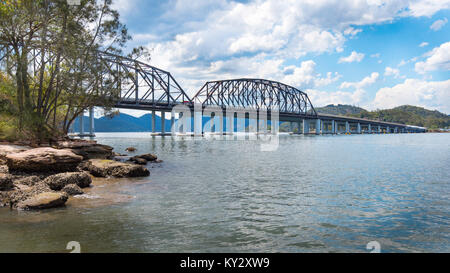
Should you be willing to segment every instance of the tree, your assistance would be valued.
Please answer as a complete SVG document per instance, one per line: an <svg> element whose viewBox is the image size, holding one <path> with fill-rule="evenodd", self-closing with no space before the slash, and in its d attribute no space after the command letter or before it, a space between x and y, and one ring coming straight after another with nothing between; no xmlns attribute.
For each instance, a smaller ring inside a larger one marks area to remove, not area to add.
<svg viewBox="0 0 450 273"><path fill-rule="evenodd" d="M30 135L42 141L55 137L66 135L75 118L87 109L95 105L109 109L113 104L113 100L120 92L114 83L118 76L100 57L100 52L121 53L121 49L130 38L124 25L119 22L119 13L111 8L111 0L82 0L79 6L69 6L66 0L2 0L0 11L0 44L3 54L0 55L4 68L9 75L15 79L16 91L15 98L19 114L19 130L25 135Z"/></svg>

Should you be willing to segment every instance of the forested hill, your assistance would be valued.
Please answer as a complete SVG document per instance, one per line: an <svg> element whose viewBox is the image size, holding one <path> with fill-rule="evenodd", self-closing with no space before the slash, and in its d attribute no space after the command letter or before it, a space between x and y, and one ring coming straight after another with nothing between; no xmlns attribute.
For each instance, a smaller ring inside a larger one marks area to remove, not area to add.
<svg viewBox="0 0 450 273"><path fill-rule="evenodd" d="M343 105L341 104L335 105L332 104L324 107L316 108L316 111L324 114L337 115L349 116L352 115L359 114L362 112L367 112L365 109L358 107L350 105Z"/></svg>
<svg viewBox="0 0 450 273"><path fill-rule="evenodd" d="M317 108L316 109L319 113L357 117L390 122L394 122L411 125L426 127L430 129L445 128L450 128L450 116L435 110L428 110L421 107L406 105L397 107L392 109L369 111L359 107L348 105L329 105L325 107Z"/></svg>

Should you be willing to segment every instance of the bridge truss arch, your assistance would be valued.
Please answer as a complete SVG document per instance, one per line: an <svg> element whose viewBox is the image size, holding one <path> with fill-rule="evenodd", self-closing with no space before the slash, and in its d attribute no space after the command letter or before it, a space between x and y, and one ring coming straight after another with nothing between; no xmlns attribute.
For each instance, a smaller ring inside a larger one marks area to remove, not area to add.
<svg viewBox="0 0 450 273"><path fill-rule="evenodd" d="M90 73L90 71L97 71L100 79L96 86L92 85L92 89L105 88L112 88L117 91L117 97L111 98L115 103L117 107L142 109L146 107L159 108L157 107L170 108L181 103L188 103L192 104L192 101L183 89L169 72L147 64L138 60L98 50L93 50L89 59L91 60L80 70L72 69L74 73ZM28 70L30 74L36 76L41 66L54 66L56 59L56 54L51 51L46 51L42 52L40 47L30 49L28 53L29 65ZM12 47L6 44L0 44L0 71L7 70L14 53ZM70 67L71 61L63 59L60 62Z"/></svg>
<svg viewBox="0 0 450 273"><path fill-rule="evenodd" d="M206 82L193 99L195 103L200 103L205 107L211 105L216 105L224 108L228 107L243 108L251 110L258 110L263 109L269 111L275 110L282 114L288 114L308 116L317 116L317 113L312 104L308 96L305 92L301 91L296 88L279 82L262 79L258 79L240 78L242 79L223 80Z"/></svg>

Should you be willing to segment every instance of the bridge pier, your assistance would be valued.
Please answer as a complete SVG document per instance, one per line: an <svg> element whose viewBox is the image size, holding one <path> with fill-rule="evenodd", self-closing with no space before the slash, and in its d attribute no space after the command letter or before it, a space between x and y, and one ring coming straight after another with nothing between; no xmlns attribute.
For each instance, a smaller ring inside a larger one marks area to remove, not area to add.
<svg viewBox="0 0 450 273"><path fill-rule="evenodd" d="M89 110L90 126L90 136L93 137L95 136L95 132L94 123L95 122L94 115L94 109L92 106Z"/></svg>
<svg viewBox="0 0 450 273"><path fill-rule="evenodd" d="M390 132L390 127L388 126L387 125L386 132L387 133L389 134Z"/></svg>
<svg viewBox="0 0 450 273"><path fill-rule="evenodd" d="M346 121L345 126L345 133L348 134L350 133L350 125L348 121Z"/></svg>
<svg viewBox="0 0 450 273"><path fill-rule="evenodd" d="M202 134L202 129L203 131L202 124L202 113L201 111L199 112L194 112L194 135L197 136L201 136Z"/></svg>
<svg viewBox="0 0 450 273"><path fill-rule="evenodd" d="M361 124L359 123L357 123L357 134L361 134Z"/></svg>
<svg viewBox="0 0 450 273"><path fill-rule="evenodd" d="M310 125L308 120L307 119L303 119L303 134L305 134L305 135L310 133Z"/></svg>
<svg viewBox="0 0 450 273"><path fill-rule="evenodd" d="M336 125L334 120L332 120L331 123L331 132L332 134L336 134Z"/></svg>
<svg viewBox="0 0 450 273"><path fill-rule="evenodd" d="M153 134L156 133L156 112L157 111L153 110L151 115L152 115L151 119L151 123L152 131Z"/></svg>
<svg viewBox="0 0 450 273"><path fill-rule="evenodd" d="M368 133L371 134L372 132L371 124L368 124Z"/></svg>
<svg viewBox="0 0 450 273"><path fill-rule="evenodd" d="M315 129L315 133L316 135L320 135L321 131L321 121L322 120L318 119L316 121Z"/></svg>
<svg viewBox="0 0 450 273"><path fill-rule="evenodd" d="M79 117L79 127L80 125L79 132L79 136L84 136L84 112L82 112Z"/></svg>
<svg viewBox="0 0 450 273"><path fill-rule="evenodd" d="M224 125L223 127L224 119L223 114L221 115L219 115L218 120L219 125L218 128L219 134L222 135L224 134ZM217 130L217 124L215 125L216 127L216 132Z"/></svg>
<svg viewBox="0 0 450 273"><path fill-rule="evenodd" d="M171 130L171 135L174 136L175 136L175 114L173 111L171 114L171 126L170 124L171 128L170 126Z"/></svg>
<svg viewBox="0 0 450 273"><path fill-rule="evenodd" d="M232 135L234 132L234 112L233 112L228 113L227 111L226 122L226 133Z"/></svg>
<svg viewBox="0 0 450 273"><path fill-rule="evenodd" d="M161 111L161 134L164 135L165 133L165 111Z"/></svg>

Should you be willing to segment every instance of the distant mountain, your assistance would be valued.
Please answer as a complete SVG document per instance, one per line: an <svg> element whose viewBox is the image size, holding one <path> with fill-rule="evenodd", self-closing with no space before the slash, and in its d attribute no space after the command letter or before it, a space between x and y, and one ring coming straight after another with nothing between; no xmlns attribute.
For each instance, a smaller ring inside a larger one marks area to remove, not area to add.
<svg viewBox="0 0 450 273"><path fill-rule="evenodd" d="M396 122L406 124L419 126L424 127L431 129L446 128L450 128L450 116L446 114L440 112L436 110L428 110L424 108L415 106L405 105L391 109L385 110L380 110L369 112L363 112L356 116L364 118L374 119L391 122Z"/></svg>
<svg viewBox="0 0 450 273"><path fill-rule="evenodd" d="M135 117L124 113L120 113L112 118L106 117L96 118L94 121L94 126L95 132L152 132L152 124L151 120L152 114L146 114L140 117ZM160 132L162 127L162 118L156 114L155 123L156 132ZM89 124L89 116L83 116L83 122L84 132L89 132L90 125ZM171 120L166 118L165 123L165 131L170 133L171 127ZM73 126L74 129L77 133L79 130L79 121L80 120L76 119ZM203 117L203 125L205 125L210 119Z"/></svg>
<svg viewBox="0 0 450 273"><path fill-rule="evenodd" d="M152 132L151 114L146 114L140 117L135 117L127 114L121 113L112 118L106 117L96 118L94 122L95 132ZM161 131L161 116L156 115L155 123L156 131ZM83 118L84 131L87 132L89 131L89 117L85 116ZM165 124L165 130L169 132L171 128L171 121L166 119ZM74 123L74 127L75 131L79 131L79 120L77 119Z"/></svg>
<svg viewBox="0 0 450 273"><path fill-rule="evenodd" d="M450 128L450 116L437 111L433 111L419 107L407 105L385 110L369 111L359 107L348 105L329 105L325 107L315 108L318 113L347 116L365 118L390 122L394 122L411 125L426 127L430 129L443 128ZM95 132L151 132L151 114L146 114L140 117L136 117L121 113L113 118L105 117L95 119ZM89 133L89 118L84 115L84 131ZM156 115L156 132L161 131L161 117ZM171 128L171 121L166 118L165 125L165 129L168 133ZM78 119L74 124L75 131L79 130ZM209 121L209 118L203 117L203 126ZM283 124L279 128L283 130ZM235 120L235 126L237 125Z"/></svg>
<svg viewBox="0 0 450 273"><path fill-rule="evenodd" d="M424 127L431 129L444 128L450 128L450 116L435 110L430 110L420 107L407 105L401 106L391 109L371 111L368 111L362 108L349 105L329 105L325 107L316 108L317 112L325 114L339 115L355 117L364 118L389 122L393 122Z"/></svg>
<svg viewBox="0 0 450 273"><path fill-rule="evenodd" d="M331 104L324 107L315 108L318 113L334 115L352 115L359 114L363 112L367 112L368 111L362 108L350 105L344 105L340 104L336 105Z"/></svg>

